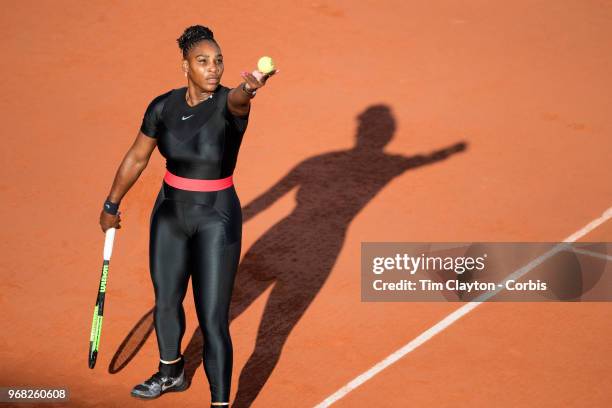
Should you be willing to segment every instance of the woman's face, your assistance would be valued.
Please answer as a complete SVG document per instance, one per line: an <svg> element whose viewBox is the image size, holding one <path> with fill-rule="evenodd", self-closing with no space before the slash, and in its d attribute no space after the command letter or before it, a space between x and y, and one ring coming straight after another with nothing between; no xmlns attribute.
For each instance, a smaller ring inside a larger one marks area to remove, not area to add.
<svg viewBox="0 0 612 408"><path fill-rule="evenodd" d="M223 59L220 48L213 41L203 40L198 43L188 51L187 59L183 59L183 70L187 73L188 79L200 88L208 92L214 92L220 82L224 70Z"/></svg>

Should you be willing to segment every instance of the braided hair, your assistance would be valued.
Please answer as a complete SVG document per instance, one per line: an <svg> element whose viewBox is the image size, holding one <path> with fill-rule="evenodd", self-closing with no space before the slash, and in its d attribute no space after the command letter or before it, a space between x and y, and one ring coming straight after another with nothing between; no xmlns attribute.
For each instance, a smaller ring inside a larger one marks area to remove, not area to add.
<svg viewBox="0 0 612 408"><path fill-rule="evenodd" d="M209 28L201 25L195 25L189 27L185 29L183 33L177 40L179 47L182 51L183 57L186 59L189 51L193 46L201 41L206 40L212 41L214 43L218 46L218 45L214 38L213 33Z"/></svg>

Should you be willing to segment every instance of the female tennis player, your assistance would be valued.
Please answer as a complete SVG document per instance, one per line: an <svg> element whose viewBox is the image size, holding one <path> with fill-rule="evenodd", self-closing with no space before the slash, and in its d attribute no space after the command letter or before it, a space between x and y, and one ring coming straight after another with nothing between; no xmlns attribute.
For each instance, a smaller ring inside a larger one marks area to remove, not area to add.
<svg viewBox="0 0 612 408"><path fill-rule="evenodd" d="M252 99L256 93L277 70L264 75L258 71L241 73L244 82L231 90L220 83L224 69L222 52L209 28L197 25L187 28L177 41L182 53L182 68L187 79L187 86L169 91L154 98L147 107L139 133L122 161L100 215L100 224L103 231L111 227L120 228L119 203L146 166L155 145L166 160L166 172L150 217L149 265L155 293L154 322L160 357L158 371L132 390L131 395L138 398L151 399L167 392L183 391L190 386L184 374L184 359L180 349L185 329L185 316L182 304L191 275L196 312L204 335L203 359L205 372L210 386L212 406L229 405L233 352L229 328L229 307L241 250L242 220L241 206L232 182L232 177L240 145L247 126Z"/></svg>

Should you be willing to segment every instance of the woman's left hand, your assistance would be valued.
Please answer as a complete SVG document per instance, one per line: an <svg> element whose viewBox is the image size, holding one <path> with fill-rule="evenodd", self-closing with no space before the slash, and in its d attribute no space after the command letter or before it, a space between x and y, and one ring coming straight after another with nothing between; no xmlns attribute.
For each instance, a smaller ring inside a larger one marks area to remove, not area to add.
<svg viewBox="0 0 612 408"><path fill-rule="evenodd" d="M255 70L251 73L244 71L241 74L242 78L246 81L249 90L256 90L264 86L267 80L272 76L280 72L278 69L276 69L266 74L265 74L257 70Z"/></svg>

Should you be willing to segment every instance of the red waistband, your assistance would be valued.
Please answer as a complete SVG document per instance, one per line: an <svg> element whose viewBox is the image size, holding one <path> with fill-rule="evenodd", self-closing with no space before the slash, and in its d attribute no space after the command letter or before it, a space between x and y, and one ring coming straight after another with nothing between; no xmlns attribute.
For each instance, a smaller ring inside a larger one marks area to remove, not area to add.
<svg viewBox="0 0 612 408"><path fill-rule="evenodd" d="M178 189L194 191L216 191L225 189L233 185L232 176L221 179L206 180L200 179L194 179L181 177L173 174L167 170L164 179L167 184Z"/></svg>

